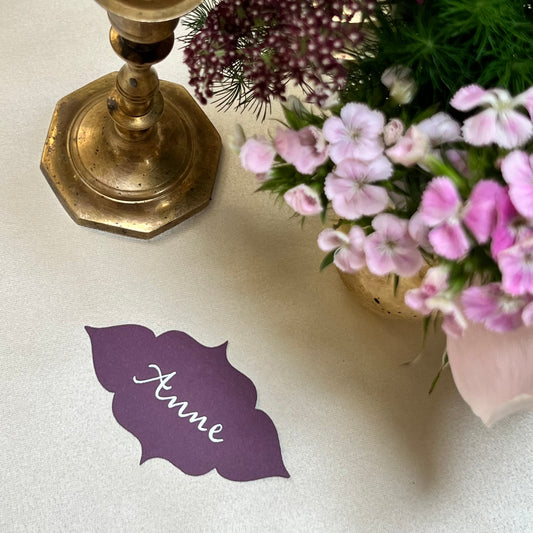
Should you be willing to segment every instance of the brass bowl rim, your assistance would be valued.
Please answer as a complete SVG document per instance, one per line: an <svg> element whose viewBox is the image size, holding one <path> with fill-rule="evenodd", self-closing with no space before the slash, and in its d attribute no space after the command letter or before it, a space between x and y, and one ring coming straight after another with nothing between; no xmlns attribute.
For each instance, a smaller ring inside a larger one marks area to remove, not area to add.
<svg viewBox="0 0 533 533"><path fill-rule="evenodd" d="M94 0L100 5L108 11L124 18L138 22L163 22L175 19L189 12L200 4L202 0Z"/></svg>

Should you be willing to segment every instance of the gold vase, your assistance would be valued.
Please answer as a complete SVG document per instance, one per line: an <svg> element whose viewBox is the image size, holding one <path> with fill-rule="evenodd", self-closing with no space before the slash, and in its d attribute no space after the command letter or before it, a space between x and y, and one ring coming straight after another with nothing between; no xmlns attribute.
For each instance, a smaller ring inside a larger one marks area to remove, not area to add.
<svg viewBox="0 0 533 533"><path fill-rule="evenodd" d="M394 276L377 276L373 274L365 267L355 274L348 274L338 270L341 278L348 290L353 293L359 303L366 308L383 317L398 319L420 320L424 317L407 306L404 301L405 293L409 290L419 287L428 269L422 269L416 276L409 278L400 278L396 293L394 289Z"/></svg>
<svg viewBox="0 0 533 533"><path fill-rule="evenodd" d="M113 49L126 63L120 71L100 78L60 100L54 112L41 161L42 171L59 199L74 221L82 225L141 238L150 238L168 229L201 210L209 203L216 176L221 147L220 136L204 113L184 88L173 83L159 80L153 66L169 55L174 43L174 31L181 16L200 4L201 0L96 0L107 12L111 23L110 40Z"/></svg>

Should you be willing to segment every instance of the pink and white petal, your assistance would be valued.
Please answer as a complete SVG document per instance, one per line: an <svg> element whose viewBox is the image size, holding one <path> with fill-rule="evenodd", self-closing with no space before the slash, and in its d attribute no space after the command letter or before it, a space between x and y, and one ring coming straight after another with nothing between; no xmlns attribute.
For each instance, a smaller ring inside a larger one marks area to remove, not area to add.
<svg viewBox="0 0 533 533"><path fill-rule="evenodd" d="M533 407L533 328L522 328L509 332L504 335L487 331L482 325L470 324L461 338L447 337L447 350L454 381L463 398L487 426L492 425L504 417L518 411Z"/></svg>
<svg viewBox="0 0 533 533"><path fill-rule="evenodd" d="M365 258L364 251L350 248L341 248L334 254L334 263L341 271L348 273L354 273L361 269L365 264Z"/></svg>
<svg viewBox="0 0 533 533"><path fill-rule="evenodd" d="M530 119L513 109L499 112L495 131L494 142L500 146L507 149L511 149L519 147L526 143L533 135L533 125Z"/></svg>
<svg viewBox="0 0 533 533"><path fill-rule="evenodd" d="M513 313L500 313L488 318L485 323L485 327L490 331L501 333L505 333L517 329L524 325L522 319L520 311Z"/></svg>
<svg viewBox="0 0 533 533"><path fill-rule="evenodd" d="M382 181L387 179L391 176L393 172L393 168L392 164L389 159L384 156L379 156L367 165L366 177L365 181L369 182Z"/></svg>
<svg viewBox="0 0 533 533"><path fill-rule="evenodd" d="M461 126L447 114L442 112L439 112L429 118L424 120L417 124L417 128L425 134L430 139L432 146L438 146L442 144L461 140Z"/></svg>
<svg viewBox="0 0 533 533"><path fill-rule="evenodd" d="M489 108L465 120L462 130L464 138L466 142L475 146L482 146L492 144L495 140L496 135L498 114L496 110L492 108Z"/></svg>
<svg viewBox="0 0 533 533"><path fill-rule="evenodd" d="M335 230L331 228L327 228L322 231L318 236L317 242L320 249L325 252L329 252L349 243L349 239L347 235L340 231Z"/></svg>
<svg viewBox="0 0 533 533"><path fill-rule="evenodd" d="M423 315L427 315L431 313L432 309L429 308L426 303L427 301L427 295L425 291L421 288L407 290L405 294L404 300L407 305L412 309L422 314Z"/></svg>
<svg viewBox="0 0 533 533"><path fill-rule="evenodd" d="M397 241L405 237L408 232L408 220L399 218L393 214L383 213L385 214L380 214L375 217L372 222L372 227L379 233L387 237L388 240Z"/></svg>
<svg viewBox="0 0 533 533"><path fill-rule="evenodd" d="M449 276L449 272L448 268L440 266L436 266L438 267L433 267L428 270L422 282L422 286L428 294L435 295L439 293L443 292L448 289Z"/></svg>
<svg viewBox="0 0 533 533"><path fill-rule="evenodd" d="M327 119L324 123L323 128L323 132L324 136L329 143L338 143L347 139L348 139L348 135L345 124L343 123L342 119L336 116L334 116Z"/></svg>
<svg viewBox="0 0 533 533"><path fill-rule="evenodd" d="M387 192L383 187L372 185L365 185L359 189L354 196L354 200L357 206L357 211L362 215L375 215L383 211L387 206L389 202L389 197Z"/></svg>
<svg viewBox="0 0 533 533"><path fill-rule="evenodd" d="M533 326L533 302L529 302L524 308L522 312L522 318L524 325L528 327Z"/></svg>
<svg viewBox="0 0 533 533"><path fill-rule="evenodd" d="M466 328L456 313L451 313L443 317L442 328L448 338L461 338L463 335Z"/></svg>
<svg viewBox="0 0 533 533"><path fill-rule="evenodd" d="M331 173L326 176L324 190L326 197L330 200L339 196L344 196L354 191L354 179L339 177L336 173Z"/></svg>
<svg viewBox="0 0 533 533"><path fill-rule="evenodd" d="M382 237L377 233L373 233L366 238L364 249L366 256L366 263L369 270L374 274L380 276L386 275L394 270L394 263L389 253L385 249Z"/></svg>
<svg viewBox="0 0 533 533"><path fill-rule="evenodd" d="M529 89L515 97L514 101L516 104L524 106L528 112L530 116L531 120L533 120L533 87L530 87Z"/></svg>
<svg viewBox="0 0 533 533"><path fill-rule="evenodd" d="M436 253L447 259L453 260L460 259L466 255L470 248L470 243L467 236L459 222L446 222L432 229L427 236Z"/></svg>
<svg viewBox="0 0 533 533"><path fill-rule="evenodd" d="M346 158L341 161L334 170L334 174L338 177L348 180L352 183L356 180L358 180L362 178L366 175L368 166L361 161L353 158Z"/></svg>
<svg viewBox="0 0 533 533"><path fill-rule="evenodd" d="M517 183L510 186L509 191L509 195L514 206L520 214L529 219L533 219L533 181L530 183Z"/></svg>
<svg viewBox="0 0 533 533"><path fill-rule="evenodd" d="M462 203L460 196L453 182L448 177L435 177L428 185L422 196L421 205L419 210L423 221L429 226L434 226L441 223L456 214Z"/></svg>
<svg viewBox="0 0 533 533"><path fill-rule="evenodd" d="M360 250L364 250L364 243L366 239L365 233L361 227L357 226L352 226L349 232L348 236L351 249Z"/></svg>
<svg viewBox="0 0 533 533"><path fill-rule="evenodd" d="M483 104L490 104L495 103L495 98L490 92L482 88L481 86L473 84L462 88L457 91L450 102L451 106L460 111L468 111Z"/></svg>
<svg viewBox="0 0 533 533"><path fill-rule="evenodd" d="M405 277L411 277L418 273L425 263L424 259L420 253L416 248L412 247L398 252L392 257L395 267L394 272L400 276Z"/></svg>
<svg viewBox="0 0 533 533"><path fill-rule="evenodd" d="M479 243L482 244L486 243L489 239L496 226L497 218L497 205L500 198L507 194L505 188L497 182L490 180L482 180L475 185L469 199L463 221Z"/></svg>
<svg viewBox="0 0 533 533"><path fill-rule="evenodd" d="M421 247L427 250L431 250L431 245L428 238L429 228L424 222L419 211L417 211L411 218L408 223L408 232L411 238Z"/></svg>
<svg viewBox="0 0 533 533"><path fill-rule="evenodd" d="M497 299L499 292L490 286L473 286L464 290L461 295L461 302L463 310L468 319L477 323L483 322L493 315L498 312L498 301Z"/></svg>
<svg viewBox="0 0 533 533"><path fill-rule="evenodd" d="M337 215L347 220L355 220L361 217L362 213L360 211L360 203L358 200L359 193L354 188L352 191L344 195L338 195L332 198L331 202L334 210Z"/></svg>
<svg viewBox="0 0 533 533"><path fill-rule="evenodd" d="M522 253L520 249L520 243L499 253L497 260L502 276L502 287L504 291L514 296L529 294L533 294L533 264L524 263Z"/></svg>
<svg viewBox="0 0 533 533"><path fill-rule="evenodd" d="M383 129L385 122L384 116L381 112L372 110L366 104L356 103L349 103L342 108L340 115L348 131L355 131L362 128L365 137L377 137Z"/></svg>
<svg viewBox="0 0 533 533"><path fill-rule="evenodd" d="M361 137L355 142L353 144L351 157L365 162L369 162L380 156L383 152L384 146L382 140L378 137Z"/></svg>
<svg viewBox="0 0 533 533"><path fill-rule="evenodd" d="M330 144L329 149L329 155L332 161L337 165L341 163L344 159L353 158L355 150L355 146L353 141L349 139L345 139L333 144Z"/></svg>
<svg viewBox="0 0 533 533"><path fill-rule="evenodd" d="M506 156L501 163L501 169L504 180L509 184L524 183L529 183L533 184L533 169L527 152L515 150Z"/></svg>

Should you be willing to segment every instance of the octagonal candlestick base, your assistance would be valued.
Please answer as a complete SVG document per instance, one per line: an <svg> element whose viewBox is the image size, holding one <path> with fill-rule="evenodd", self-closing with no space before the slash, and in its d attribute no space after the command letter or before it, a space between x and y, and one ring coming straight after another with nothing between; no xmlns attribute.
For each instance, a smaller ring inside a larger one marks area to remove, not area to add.
<svg viewBox="0 0 533 533"><path fill-rule="evenodd" d="M141 238L150 238L168 229L201 210L209 203L216 176L221 148L220 136L204 113L184 88L171 82L159 81L152 65L166 57L172 48L177 18L162 19L179 16L199 2L192 0L151 0L145 12L141 6L148 0L96 0L107 9L112 25L110 38L113 49L127 62L120 72L107 75L70 94L58 102L53 116L42 156L41 169L66 210L78 224ZM135 16L138 20L123 17Z"/></svg>

